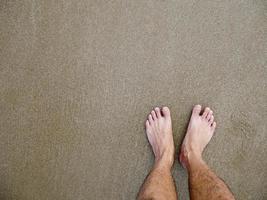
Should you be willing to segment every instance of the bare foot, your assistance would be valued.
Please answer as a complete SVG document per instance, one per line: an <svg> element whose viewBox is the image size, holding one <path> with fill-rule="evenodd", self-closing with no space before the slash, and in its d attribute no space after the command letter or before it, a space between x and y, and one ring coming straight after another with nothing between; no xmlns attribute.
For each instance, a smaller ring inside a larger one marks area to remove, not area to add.
<svg viewBox="0 0 267 200"><path fill-rule="evenodd" d="M146 121L146 133L150 144L151 144L155 157L155 164L158 164L165 167L171 168L173 164L174 160L174 144L172 130L171 118L170 111L168 107L164 107L161 109L157 107L148 115L148 119Z"/></svg>
<svg viewBox="0 0 267 200"><path fill-rule="evenodd" d="M190 158L194 157L194 159L198 159L202 160L202 153L204 149L211 139L214 133L215 127L216 127L216 123L214 120L213 112L210 108L206 107L202 115L200 115L201 110L201 106L200 105L196 105L193 109L190 121L188 127L187 132L182 145L179 157L180 163L184 166L182 167L188 168L188 165L190 161Z"/></svg>

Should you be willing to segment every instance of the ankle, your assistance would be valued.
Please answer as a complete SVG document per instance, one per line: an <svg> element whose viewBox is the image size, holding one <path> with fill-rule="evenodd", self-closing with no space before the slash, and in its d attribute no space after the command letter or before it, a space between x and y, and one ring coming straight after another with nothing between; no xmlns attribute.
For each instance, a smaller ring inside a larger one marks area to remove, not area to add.
<svg viewBox="0 0 267 200"><path fill-rule="evenodd" d="M171 153L166 154L168 153L164 154L161 156L157 158L157 156L155 159L154 166L157 167L169 169L171 169L173 165L174 161L174 155Z"/></svg>
<svg viewBox="0 0 267 200"><path fill-rule="evenodd" d="M192 170L193 169L197 169L199 166L204 164L205 163L202 157L202 154L197 152L195 152L191 151L193 152L188 152L187 156L187 160L186 167L188 171Z"/></svg>
<svg viewBox="0 0 267 200"><path fill-rule="evenodd" d="M190 166L203 161L202 156L202 154L200 152L190 148L182 148L180 155L180 161L182 162L183 166L187 168L188 170L190 167Z"/></svg>
<svg viewBox="0 0 267 200"><path fill-rule="evenodd" d="M202 158L202 154L200 152L194 151L189 151L187 155L188 162L191 163L195 161L202 161L203 159Z"/></svg>
<svg viewBox="0 0 267 200"><path fill-rule="evenodd" d="M172 167L172 164L169 163L165 161L159 160L155 160L153 167L153 169L156 169L162 171L171 171Z"/></svg>

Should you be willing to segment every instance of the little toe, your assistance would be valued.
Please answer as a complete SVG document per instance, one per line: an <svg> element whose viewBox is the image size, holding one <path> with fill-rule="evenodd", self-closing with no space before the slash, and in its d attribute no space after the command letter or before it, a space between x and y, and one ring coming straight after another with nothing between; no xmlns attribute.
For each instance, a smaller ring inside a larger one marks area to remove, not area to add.
<svg viewBox="0 0 267 200"><path fill-rule="evenodd" d="M210 108L208 107L206 107L202 115L203 118L206 118L210 110Z"/></svg>
<svg viewBox="0 0 267 200"><path fill-rule="evenodd" d="M195 105L193 109L193 114L196 115L200 115L201 109L201 105Z"/></svg>
<svg viewBox="0 0 267 200"><path fill-rule="evenodd" d="M155 108L156 115L158 118L162 116L161 115L160 108L158 107Z"/></svg>
<svg viewBox="0 0 267 200"><path fill-rule="evenodd" d="M216 127L216 122L213 122L211 125L212 130L214 131Z"/></svg>
<svg viewBox="0 0 267 200"><path fill-rule="evenodd" d="M167 107L165 105L162 109L163 116L165 117L169 117L170 115L170 109Z"/></svg>
<svg viewBox="0 0 267 200"><path fill-rule="evenodd" d="M152 110L151 113L153 119L156 120L157 118L156 114L154 110Z"/></svg>

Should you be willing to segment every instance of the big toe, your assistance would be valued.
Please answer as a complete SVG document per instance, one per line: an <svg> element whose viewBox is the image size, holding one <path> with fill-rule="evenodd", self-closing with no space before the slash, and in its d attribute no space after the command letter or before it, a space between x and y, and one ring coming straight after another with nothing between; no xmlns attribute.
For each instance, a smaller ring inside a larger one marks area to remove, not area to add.
<svg viewBox="0 0 267 200"><path fill-rule="evenodd" d="M193 114L196 115L200 115L201 109L201 105L195 105L193 109Z"/></svg>
<svg viewBox="0 0 267 200"><path fill-rule="evenodd" d="M168 107L164 107L163 106L162 111L164 117L169 117L170 115L170 109Z"/></svg>

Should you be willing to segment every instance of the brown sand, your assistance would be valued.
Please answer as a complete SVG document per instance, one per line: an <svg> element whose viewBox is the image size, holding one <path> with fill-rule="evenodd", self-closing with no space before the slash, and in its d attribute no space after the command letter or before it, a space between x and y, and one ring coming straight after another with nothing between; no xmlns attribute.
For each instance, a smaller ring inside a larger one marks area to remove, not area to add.
<svg viewBox="0 0 267 200"><path fill-rule="evenodd" d="M258 200L266 198L267 178L266 143L267 100L266 83L267 78L266 61L266 4L263 0L249 1L105 1L80 0L75 2L68 0L48 1L4 0L0 2L0 84L0 199L39 200L55 199L59 200L108 199L134 199L153 161L152 153L145 136L143 124L147 114L154 106L166 105L171 108L177 149L182 140L192 107L196 102L214 109L218 126L216 134L205 153L205 158L208 163L228 184L238 199L245 200L249 199ZM180 199L188 199L187 180L186 172L176 163L173 170Z"/></svg>

